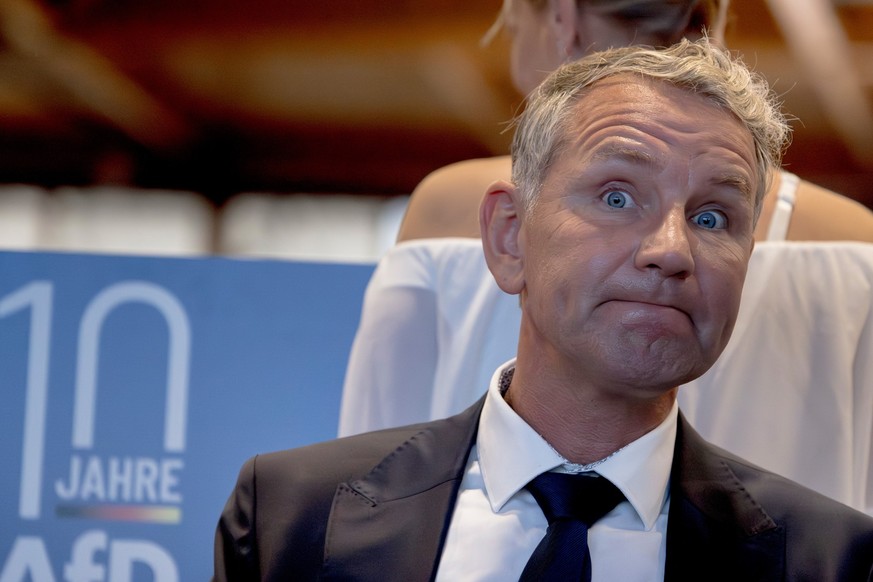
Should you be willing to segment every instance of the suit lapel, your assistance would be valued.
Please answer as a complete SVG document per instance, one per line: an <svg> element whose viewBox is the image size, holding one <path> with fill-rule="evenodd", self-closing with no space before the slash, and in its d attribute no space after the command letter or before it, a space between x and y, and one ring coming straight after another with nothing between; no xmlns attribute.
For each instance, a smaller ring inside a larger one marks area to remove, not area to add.
<svg viewBox="0 0 873 582"><path fill-rule="evenodd" d="M681 415L671 476L671 496L668 525L665 581L685 580L782 580L784 575L785 540L784 533L747 491L721 455L692 429Z"/></svg>
<svg viewBox="0 0 873 582"><path fill-rule="evenodd" d="M408 581L433 580L471 446L475 440L483 399L456 417L422 425L422 430L406 441L361 479L342 484L335 495L325 541L325 559L322 580L353 579L360 581L383 581L389 578Z"/></svg>

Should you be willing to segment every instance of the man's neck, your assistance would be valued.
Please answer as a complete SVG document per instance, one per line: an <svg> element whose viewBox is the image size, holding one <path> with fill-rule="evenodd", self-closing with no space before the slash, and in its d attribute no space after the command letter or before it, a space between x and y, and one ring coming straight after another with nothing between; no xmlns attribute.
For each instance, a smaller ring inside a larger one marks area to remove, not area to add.
<svg viewBox="0 0 873 582"><path fill-rule="evenodd" d="M518 362L511 384L505 396L507 403L559 453L572 463L589 464L604 458L651 431L663 422L672 408L677 392L675 388L644 397L618 396L619 391L593 385L577 380L569 381L541 371L527 369L523 362Z"/></svg>

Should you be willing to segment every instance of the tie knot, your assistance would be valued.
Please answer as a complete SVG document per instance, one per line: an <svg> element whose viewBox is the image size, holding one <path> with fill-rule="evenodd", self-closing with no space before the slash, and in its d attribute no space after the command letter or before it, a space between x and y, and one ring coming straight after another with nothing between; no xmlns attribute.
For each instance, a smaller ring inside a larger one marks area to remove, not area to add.
<svg viewBox="0 0 873 582"><path fill-rule="evenodd" d="M607 479L600 476L546 472L533 479L526 487L534 497L544 513L550 525L557 520L577 520L589 527L609 512L624 499L624 495Z"/></svg>

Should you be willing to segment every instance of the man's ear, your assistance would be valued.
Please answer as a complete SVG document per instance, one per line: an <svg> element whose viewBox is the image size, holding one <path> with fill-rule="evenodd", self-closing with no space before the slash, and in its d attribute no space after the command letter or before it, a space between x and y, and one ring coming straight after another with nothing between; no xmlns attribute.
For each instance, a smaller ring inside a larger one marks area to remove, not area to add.
<svg viewBox="0 0 873 582"><path fill-rule="evenodd" d="M520 194L514 185L505 181L497 181L490 185L480 207L480 228L484 252L487 264L499 287L508 294L520 294L524 287L523 247L520 211Z"/></svg>
<svg viewBox="0 0 873 582"><path fill-rule="evenodd" d="M549 4L550 14L550 21L557 44L557 52L563 63L575 57L579 49L578 20L578 11L577 0L550 0Z"/></svg>

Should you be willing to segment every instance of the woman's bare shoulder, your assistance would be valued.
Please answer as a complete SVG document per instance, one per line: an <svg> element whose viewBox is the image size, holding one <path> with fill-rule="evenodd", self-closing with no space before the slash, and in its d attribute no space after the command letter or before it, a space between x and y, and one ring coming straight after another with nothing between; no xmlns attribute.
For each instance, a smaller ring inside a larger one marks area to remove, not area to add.
<svg viewBox="0 0 873 582"><path fill-rule="evenodd" d="M511 163L508 155L498 157L467 160L446 166L432 172L422 180L412 193L407 210L399 230L398 241L425 238L460 237L479 238L478 213L479 205L489 185L496 180L509 180L511 171Z"/></svg>
<svg viewBox="0 0 873 582"><path fill-rule="evenodd" d="M789 240L826 241L847 240L856 241L873 242L873 210L850 198L809 182L801 181L798 188L796 205L788 234Z"/></svg>

